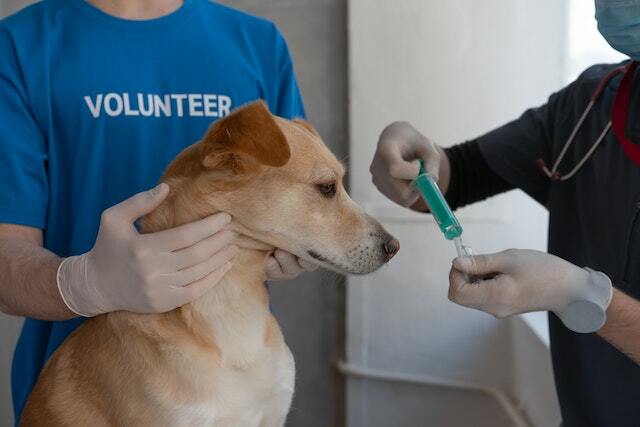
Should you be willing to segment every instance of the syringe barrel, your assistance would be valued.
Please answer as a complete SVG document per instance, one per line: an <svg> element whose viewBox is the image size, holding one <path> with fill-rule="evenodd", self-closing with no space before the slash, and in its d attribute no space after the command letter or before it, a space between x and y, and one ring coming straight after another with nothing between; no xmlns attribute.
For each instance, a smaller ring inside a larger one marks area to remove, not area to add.
<svg viewBox="0 0 640 427"><path fill-rule="evenodd" d="M419 176L415 179L415 184L426 203L438 225L447 240L451 240L462 235L462 227L453 213L434 179L426 173L424 166L424 162L420 159L420 171Z"/></svg>

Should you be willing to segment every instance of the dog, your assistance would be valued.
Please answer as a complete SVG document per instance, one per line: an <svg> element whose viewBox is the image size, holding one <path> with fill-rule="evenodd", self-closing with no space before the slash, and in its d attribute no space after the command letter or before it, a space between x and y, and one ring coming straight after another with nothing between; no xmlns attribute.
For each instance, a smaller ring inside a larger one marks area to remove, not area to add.
<svg viewBox="0 0 640 427"><path fill-rule="evenodd" d="M26 404L21 421L21 426L175 426L198 425L233 426L283 426L294 394L294 359L270 310L268 293L265 287L265 259L276 247L343 274L366 274L378 269L396 254L400 244L348 197L342 183L344 168L330 152L312 126L299 119L292 121L273 116L262 101L255 101L216 121L201 140L180 153L161 178L171 189L167 198L157 209L141 220L141 233L155 232L184 224L221 211L232 215L231 228L239 234L237 255L232 268L217 285L196 301L163 314L110 313L88 319L63 343L46 364Z"/></svg>

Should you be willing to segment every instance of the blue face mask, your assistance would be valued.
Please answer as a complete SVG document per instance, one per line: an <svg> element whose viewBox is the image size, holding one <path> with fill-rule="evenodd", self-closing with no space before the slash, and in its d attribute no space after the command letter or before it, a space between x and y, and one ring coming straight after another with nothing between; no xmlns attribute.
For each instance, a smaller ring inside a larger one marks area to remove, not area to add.
<svg viewBox="0 0 640 427"><path fill-rule="evenodd" d="M605 39L613 48L635 60L640 62L640 0L595 0L596 18L598 25L598 29Z"/></svg>

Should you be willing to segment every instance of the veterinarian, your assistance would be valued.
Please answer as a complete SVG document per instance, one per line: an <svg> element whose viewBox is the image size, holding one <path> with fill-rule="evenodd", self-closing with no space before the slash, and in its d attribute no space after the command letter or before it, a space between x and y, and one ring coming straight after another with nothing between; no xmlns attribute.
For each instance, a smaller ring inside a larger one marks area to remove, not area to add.
<svg viewBox="0 0 640 427"><path fill-rule="evenodd" d="M144 313L169 311L198 297L217 283L233 262L235 234L226 229L231 217L221 213L175 229L140 236L134 222L157 207L171 191L166 184L155 187L166 165L184 148L198 140L212 122L242 104L262 97L273 113L286 118L303 117L305 113L285 40L272 23L205 0L99 0L81 1L45 0L0 21L0 251L0 308L5 313L27 317L13 358L12 377L13 402L17 421L31 388L48 357L86 317L121 310ZM268 280L292 278L312 266L281 250L267 260Z"/></svg>
<svg viewBox="0 0 640 427"><path fill-rule="evenodd" d="M588 69L573 83L551 96L545 105L528 110L518 119L471 141L444 150L406 123L394 122L382 132L371 168L373 182L382 193L395 202L419 211L427 211L409 182L419 174L416 159L423 158L429 173L436 177L451 207L460 207L515 188L521 189L549 209L549 253L513 249L495 254L475 256L475 265L456 258L451 269L449 298L456 303L484 311L500 318L519 313L548 310L555 381L565 427L601 426L632 427L640 424L640 231L640 75L632 61L640 61L640 2L596 0L596 16L600 32L613 47L631 58L616 72L617 65L597 65ZM564 326L572 316L585 323L574 328L588 330L599 310L602 315L591 333L578 333ZM582 124L580 119L601 81L606 85ZM465 280L463 272L475 276L471 284ZM589 152L603 135L594 153ZM571 132L579 129L571 144ZM584 303L589 298L594 304Z"/></svg>

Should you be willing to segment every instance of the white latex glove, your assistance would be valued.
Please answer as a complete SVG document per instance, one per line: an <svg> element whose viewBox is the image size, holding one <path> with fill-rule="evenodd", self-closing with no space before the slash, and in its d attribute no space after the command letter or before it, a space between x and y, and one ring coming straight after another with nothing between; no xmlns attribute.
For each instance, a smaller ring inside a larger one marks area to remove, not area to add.
<svg viewBox="0 0 640 427"><path fill-rule="evenodd" d="M612 285L608 277L602 273L585 268L580 268L558 257L540 251L511 249L495 254L473 256L473 260L465 257L454 259L450 275L449 299L458 304L480 310L501 318L520 313L548 310L554 312L568 328L577 332L595 332L603 326L606 319L606 311L612 296ZM474 278L472 284L465 280L464 272Z"/></svg>
<svg viewBox="0 0 640 427"><path fill-rule="evenodd" d="M318 266L281 249L276 249L273 255L268 257L266 260L266 280L271 281L289 280L295 278L302 273L316 270Z"/></svg>
<svg viewBox="0 0 640 427"><path fill-rule="evenodd" d="M419 199L419 194L411 183L419 175L419 163L415 160L424 159L426 172L437 180L439 176L439 171L441 155L434 143L424 136L408 123L404 122L394 122L385 128L380 136L376 152L370 167L370 171L372 175L372 181L379 191L393 201L404 207L412 206Z"/></svg>
<svg viewBox="0 0 640 427"><path fill-rule="evenodd" d="M234 232L225 229L231 219L227 213L220 213L176 228L148 234L139 234L134 225L134 221L158 207L168 194L170 188L165 184L161 184L154 189L140 193L104 211L95 245L88 253L64 259L59 268L57 278L59 291L69 309L82 316L88 317L119 310L141 313L166 312L196 299L217 283L230 268L237 249L232 243L237 236Z"/></svg>

